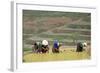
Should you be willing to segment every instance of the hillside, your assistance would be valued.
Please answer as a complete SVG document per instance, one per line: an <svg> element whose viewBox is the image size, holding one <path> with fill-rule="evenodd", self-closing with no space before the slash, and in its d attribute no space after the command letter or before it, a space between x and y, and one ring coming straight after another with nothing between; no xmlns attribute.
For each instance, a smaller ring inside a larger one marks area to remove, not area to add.
<svg viewBox="0 0 100 73"><path fill-rule="evenodd" d="M52 45L52 44L54 40L54 39L58 39L62 44L63 42L63 45L70 46L75 46L75 44L79 41L83 42L85 41L89 43L87 44L90 44L91 38L91 14L89 13L85 13L69 12L64 12L48 11L37 11L27 10L23 10L23 41L24 45L23 43L24 48L29 48L31 47L33 42L36 41L41 41L45 39L49 41L50 45Z"/></svg>

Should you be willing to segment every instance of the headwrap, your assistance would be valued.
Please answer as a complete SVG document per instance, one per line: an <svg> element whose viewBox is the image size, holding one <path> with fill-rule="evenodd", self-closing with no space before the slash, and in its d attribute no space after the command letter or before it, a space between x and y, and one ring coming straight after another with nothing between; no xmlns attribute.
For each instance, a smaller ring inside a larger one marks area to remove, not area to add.
<svg viewBox="0 0 100 73"><path fill-rule="evenodd" d="M43 40L42 43L42 45L48 45L48 41L47 40Z"/></svg>

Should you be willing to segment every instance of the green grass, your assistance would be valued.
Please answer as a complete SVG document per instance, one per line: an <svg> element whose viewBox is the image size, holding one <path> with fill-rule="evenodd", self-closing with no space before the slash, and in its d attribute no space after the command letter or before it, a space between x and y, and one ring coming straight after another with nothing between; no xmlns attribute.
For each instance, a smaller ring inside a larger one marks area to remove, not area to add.
<svg viewBox="0 0 100 73"><path fill-rule="evenodd" d="M59 39L59 40L66 39L73 39L73 35L77 40L90 40L90 36L86 37L88 36L82 36L78 34L76 35L74 34L75 32L71 35L59 35L61 34L57 35L51 35L47 34L43 35L42 34L38 36L45 38L46 38Z"/></svg>
<svg viewBox="0 0 100 73"><path fill-rule="evenodd" d="M31 51L33 49L31 48L24 48L23 50L24 52Z"/></svg>
<svg viewBox="0 0 100 73"><path fill-rule="evenodd" d="M71 24L67 26L67 27L75 29L91 29L91 25L78 24Z"/></svg>

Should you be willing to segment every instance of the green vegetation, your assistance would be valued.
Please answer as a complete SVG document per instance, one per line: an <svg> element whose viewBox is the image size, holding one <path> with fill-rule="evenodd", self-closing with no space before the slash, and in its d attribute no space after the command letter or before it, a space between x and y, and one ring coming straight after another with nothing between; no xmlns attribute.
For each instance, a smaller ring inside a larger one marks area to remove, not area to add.
<svg viewBox="0 0 100 73"><path fill-rule="evenodd" d="M84 25L80 24L71 24L66 27L77 29L91 29L91 26L90 25L86 25L82 24Z"/></svg>
<svg viewBox="0 0 100 73"><path fill-rule="evenodd" d="M26 51L32 51L32 48L23 48L24 53Z"/></svg>
<svg viewBox="0 0 100 73"><path fill-rule="evenodd" d="M88 36L82 36L77 34L76 36L76 33L75 33L71 35L48 35L50 34L41 35L39 36L44 38L48 37L49 38L62 40L65 39L73 39L73 37L77 39L78 40L86 40L90 39L90 36L86 37ZM74 37L74 35L75 35L75 36Z"/></svg>

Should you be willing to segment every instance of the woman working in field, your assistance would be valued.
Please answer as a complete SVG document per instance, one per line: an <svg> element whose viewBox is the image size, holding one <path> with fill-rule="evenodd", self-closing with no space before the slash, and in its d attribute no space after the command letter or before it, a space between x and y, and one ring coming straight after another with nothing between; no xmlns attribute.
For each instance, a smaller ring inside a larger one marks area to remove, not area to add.
<svg viewBox="0 0 100 73"><path fill-rule="evenodd" d="M35 41L34 46L32 50L34 53L44 53L49 52L49 48L48 41L46 40L41 41L43 42L36 42Z"/></svg>
<svg viewBox="0 0 100 73"><path fill-rule="evenodd" d="M59 47L62 45L57 41L59 40L55 40L53 45L52 52L55 53L59 53Z"/></svg>

